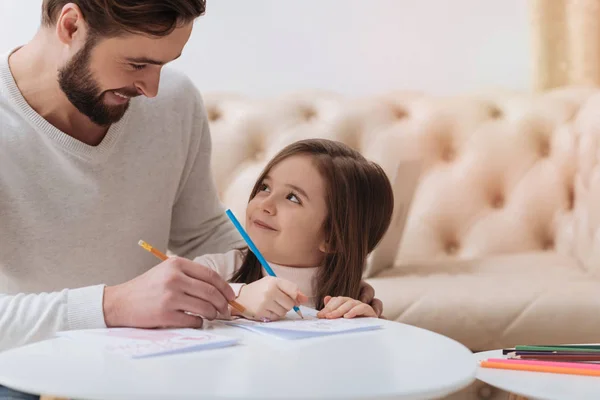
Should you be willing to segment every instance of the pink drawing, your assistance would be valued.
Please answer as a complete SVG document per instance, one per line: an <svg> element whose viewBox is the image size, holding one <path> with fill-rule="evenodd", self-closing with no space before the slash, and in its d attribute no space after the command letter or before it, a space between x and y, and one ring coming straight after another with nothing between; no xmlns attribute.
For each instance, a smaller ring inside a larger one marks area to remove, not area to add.
<svg viewBox="0 0 600 400"><path fill-rule="evenodd" d="M183 336L180 334L171 332L156 330L127 329L126 329L121 330L113 330L97 332L93 332L96 334L113 337L118 337L131 339L136 340L161 341L172 340Z"/></svg>

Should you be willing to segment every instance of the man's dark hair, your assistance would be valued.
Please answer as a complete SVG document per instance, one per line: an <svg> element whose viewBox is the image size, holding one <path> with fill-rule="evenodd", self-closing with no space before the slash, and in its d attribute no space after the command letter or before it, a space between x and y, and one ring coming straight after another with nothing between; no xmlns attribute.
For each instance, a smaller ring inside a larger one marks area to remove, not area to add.
<svg viewBox="0 0 600 400"><path fill-rule="evenodd" d="M176 28L192 21L205 13L206 0L43 0L42 9L42 26L49 26L55 25L62 9L67 3L73 3L79 7L89 27L91 36L110 37L116 37L127 33L138 34L144 34L152 36L165 36L169 34Z"/></svg>

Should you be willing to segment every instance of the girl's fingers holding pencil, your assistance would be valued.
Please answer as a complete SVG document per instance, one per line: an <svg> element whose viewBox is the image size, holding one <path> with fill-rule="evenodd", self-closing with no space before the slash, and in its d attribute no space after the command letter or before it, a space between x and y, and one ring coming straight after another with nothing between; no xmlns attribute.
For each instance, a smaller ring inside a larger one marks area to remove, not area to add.
<svg viewBox="0 0 600 400"><path fill-rule="evenodd" d="M270 305L266 307L266 310L271 312L273 313L277 316L281 318L285 317L287 313L291 307L287 309L281 305L276 301L275 301L270 304Z"/></svg>
<svg viewBox="0 0 600 400"><path fill-rule="evenodd" d="M265 310L263 314L264 314L260 319L261 321L266 322L270 322L279 320L281 318L274 312L269 310Z"/></svg>
<svg viewBox="0 0 600 400"><path fill-rule="evenodd" d="M301 292L299 292L297 297L296 300L296 304L294 305L298 306L307 303L309 299L308 296L307 296Z"/></svg>
<svg viewBox="0 0 600 400"><path fill-rule="evenodd" d="M298 286L294 283L290 281L283 279L279 278L275 278L276 285L279 290L284 293L295 302L298 296L299 292Z"/></svg>
<svg viewBox="0 0 600 400"><path fill-rule="evenodd" d="M259 320L263 317L273 320L272 316L281 317L285 316L289 310L291 310L298 301L307 301L306 297L298 291L297 285L289 281L271 276L267 276L249 284L243 286L240 291L237 300L242 304Z"/></svg>
<svg viewBox="0 0 600 400"><path fill-rule="evenodd" d="M274 300L274 302L287 312L293 308L296 302L295 300L285 293L281 291L280 291L275 295Z"/></svg>

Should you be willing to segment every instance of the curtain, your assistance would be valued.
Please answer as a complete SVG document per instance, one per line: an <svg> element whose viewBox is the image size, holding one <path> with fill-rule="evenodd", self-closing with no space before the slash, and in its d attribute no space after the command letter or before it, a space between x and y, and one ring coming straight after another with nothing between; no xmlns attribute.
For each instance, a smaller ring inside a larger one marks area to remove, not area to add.
<svg viewBox="0 0 600 400"><path fill-rule="evenodd" d="M533 86L534 90L541 91L563 86L600 86L600 0L529 0L530 12Z"/></svg>

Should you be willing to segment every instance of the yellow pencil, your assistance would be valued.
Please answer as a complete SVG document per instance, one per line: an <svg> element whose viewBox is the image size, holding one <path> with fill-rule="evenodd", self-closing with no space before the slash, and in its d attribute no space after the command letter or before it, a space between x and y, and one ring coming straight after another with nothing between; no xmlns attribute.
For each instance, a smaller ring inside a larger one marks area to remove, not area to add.
<svg viewBox="0 0 600 400"><path fill-rule="evenodd" d="M163 261L167 260L168 258L165 254L160 251L142 240L141 239L138 243L140 246L154 255L158 258ZM228 303L242 314L246 313L246 308L239 303L234 300L233 300Z"/></svg>

